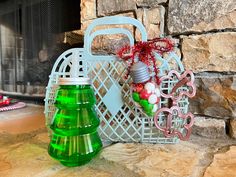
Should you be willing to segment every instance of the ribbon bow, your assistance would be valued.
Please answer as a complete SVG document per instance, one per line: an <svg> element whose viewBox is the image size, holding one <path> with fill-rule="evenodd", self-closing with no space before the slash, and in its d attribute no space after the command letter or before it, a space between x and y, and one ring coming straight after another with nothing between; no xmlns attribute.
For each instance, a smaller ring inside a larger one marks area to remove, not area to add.
<svg viewBox="0 0 236 177"><path fill-rule="evenodd" d="M156 61L155 59L154 52L159 53L157 54L163 55L163 53L168 52L173 50L174 46L173 42L170 39L166 38L156 38L152 40L145 42L142 41L137 43L133 46L126 46L122 48L117 52L117 56L125 61L129 62L128 63L128 71L126 77L129 75L131 66L136 62L135 60L137 56L138 60L144 63L149 66L152 66L155 74L155 78L158 85L160 84L160 81L158 75L158 69L156 65Z"/></svg>

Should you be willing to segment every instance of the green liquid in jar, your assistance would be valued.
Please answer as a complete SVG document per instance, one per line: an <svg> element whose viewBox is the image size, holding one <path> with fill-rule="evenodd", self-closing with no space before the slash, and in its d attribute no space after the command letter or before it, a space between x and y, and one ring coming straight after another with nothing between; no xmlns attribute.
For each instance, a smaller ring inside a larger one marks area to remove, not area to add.
<svg viewBox="0 0 236 177"><path fill-rule="evenodd" d="M56 100L55 105L57 109L53 119L53 122L50 127L53 131L52 139L49 145L48 152L50 156L60 161L63 165L68 166L77 166L85 164L91 160L100 151L102 147L102 143L97 131L100 122L94 109L94 106L96 101L95 96L93 90L90 85L61 85L56 95Z"/></svg>

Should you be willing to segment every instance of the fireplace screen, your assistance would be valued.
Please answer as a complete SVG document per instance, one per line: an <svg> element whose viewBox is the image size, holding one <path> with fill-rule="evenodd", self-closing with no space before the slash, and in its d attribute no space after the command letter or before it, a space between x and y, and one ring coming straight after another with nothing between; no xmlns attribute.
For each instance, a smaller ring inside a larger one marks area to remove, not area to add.
<svg viewBox="0 0 236 177"><path fill-rule="evenodd" d="M64 42L64 35L66 31L70 31L80 29L80 1L76 0L0 0L0 78L0 90L7 92L15 92L30 95L44 95L45 89L45 85L47 85L49 75L56 58L64 51L71 47L69 44Z"/></svg>

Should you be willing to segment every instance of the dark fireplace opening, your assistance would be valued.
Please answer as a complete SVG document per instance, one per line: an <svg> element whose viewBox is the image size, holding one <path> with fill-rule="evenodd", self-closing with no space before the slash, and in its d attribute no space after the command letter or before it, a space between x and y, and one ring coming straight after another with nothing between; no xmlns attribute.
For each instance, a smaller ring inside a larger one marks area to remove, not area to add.
<svg viewBox="0 0 236 177"><path fill-rule="evenodd" d="M80 1L76 0L0 0L0 89L2 93L13 95L21 95L37 97L44 97L45 91L45 87L48 81L48 77L55 61L62 52L72 47L69 43L64 42L65 32L80 29Z"/></svg>

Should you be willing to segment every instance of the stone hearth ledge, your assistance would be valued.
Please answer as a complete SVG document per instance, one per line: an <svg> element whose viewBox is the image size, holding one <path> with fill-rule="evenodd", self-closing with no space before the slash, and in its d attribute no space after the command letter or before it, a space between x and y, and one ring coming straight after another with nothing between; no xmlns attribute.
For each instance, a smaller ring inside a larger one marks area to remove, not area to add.
<svg viewBox="0 0 236 177"><path fill-rule="evenodd" d="M155 177L160 176L169 177L202 176L204 173L206 168L211 164L213 156L218 150L218 148L226 145L235 144L236 146L236 141L232 143L231 139L227 144L224 140L212 140L208 142L200 137L192 136L191 141L187 142L182 142L173 145L155 144L123 143L119 143L111 145L103 149L101 153L87 165L81 167L69 168L63 166L58 162L50 157L47 153L47 147L49 142L48 133L40 133L32 138L16 143L12 142L12 144L0 147L0 176L9 177L21 177L25 176L44 177L63 177L67 176L100 177L140 177L138 176ZM230 166L231 162L229 157L221 160L227 161L227 169L235 168ZM236 157L235 150L226 152L233 157ZM208 171L213 169L214 165L211 165Z"/></svg>

